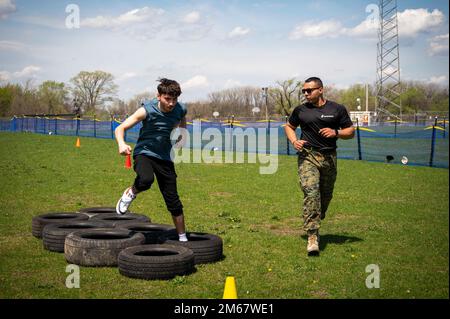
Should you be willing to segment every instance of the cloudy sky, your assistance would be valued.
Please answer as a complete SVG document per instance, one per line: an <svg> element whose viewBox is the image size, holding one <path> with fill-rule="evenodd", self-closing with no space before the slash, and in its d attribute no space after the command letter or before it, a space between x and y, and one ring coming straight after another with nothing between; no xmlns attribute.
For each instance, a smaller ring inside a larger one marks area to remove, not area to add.
<svg viewBox="0 0 450 319"><path fill-rule="evenodd" d="M295 77L302 79L313 75L322 77L325 83L343 88L356 83L374 83L376 78L377 25L375 18L378 0L319 0L315 1L297 0L179 0L85 1L39 0L0 0L0 83L33 81L36 85L45 80L54 80L68 83L78 72L100 70L112 73L119 88L118 97L126 100L139 93L155 90L157 77L167 77L180 81L183 90L182 101L204 100L209 92L237 86L272 86L277 81ZM431 81L438 84L449 85L449 23L448 0L398 0L401 75L403 80Z"/></svg>

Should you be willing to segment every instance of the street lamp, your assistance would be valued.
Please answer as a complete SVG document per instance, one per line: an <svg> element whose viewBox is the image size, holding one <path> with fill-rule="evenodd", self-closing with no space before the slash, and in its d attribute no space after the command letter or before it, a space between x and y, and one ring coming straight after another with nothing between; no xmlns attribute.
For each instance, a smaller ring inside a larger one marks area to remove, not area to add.
<svg viewBox="0 0 450 319"><path fill-rule="evenodd" d="M357 106L357 110L360 111L361 109L361 99L358 97L356 100L358 104Z"/></svg>

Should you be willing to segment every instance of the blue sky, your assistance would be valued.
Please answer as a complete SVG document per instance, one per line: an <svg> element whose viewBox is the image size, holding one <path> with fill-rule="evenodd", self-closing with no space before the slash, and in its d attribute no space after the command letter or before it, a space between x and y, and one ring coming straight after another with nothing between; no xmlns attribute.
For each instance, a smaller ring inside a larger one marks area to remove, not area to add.
<svg viewBox="0 0 450 319"><path fill-rule="evenodd" d="M123 1L0 0L0 82L25 82L31 78L36 86L45 79L67 82L80 71L102 70L113 74L119 87L118 97L125 100L138 93L154 91L157 77L168 77L181 82L183 92L182 101L204 100L210 92L236 86L272 86L277 82L294 77L304 79L310 76L320 76L326 84L342 88L358 83L374 83L376 78L376 48L377 36L371 10L379 1L346 0L292 1L245 0ZM448 85L449 74L448 67L448 2L443 0L426 1L398 0L401 75L403 80L418 80ZM80 11L80 28L68 28L65 21L76 22L65 8L74 3Z"/></svg>

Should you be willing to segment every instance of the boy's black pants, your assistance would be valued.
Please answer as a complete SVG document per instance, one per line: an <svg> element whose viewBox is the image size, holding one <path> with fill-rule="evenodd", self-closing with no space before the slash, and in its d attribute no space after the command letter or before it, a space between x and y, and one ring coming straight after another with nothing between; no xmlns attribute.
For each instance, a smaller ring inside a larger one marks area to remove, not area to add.
<svg viewBox="0 0 450 319"><path fill-rule="evenodd" d="M134 184L134 188L140 192L150 189L156 177L161 193L162 194L168 210L174 217L183 214L183 207L178 195L176 182L177 176L175 170L174 163L169 161L161 160L157 158L144 155L136 155L134 158L134 170L137 175Z"/></svg>

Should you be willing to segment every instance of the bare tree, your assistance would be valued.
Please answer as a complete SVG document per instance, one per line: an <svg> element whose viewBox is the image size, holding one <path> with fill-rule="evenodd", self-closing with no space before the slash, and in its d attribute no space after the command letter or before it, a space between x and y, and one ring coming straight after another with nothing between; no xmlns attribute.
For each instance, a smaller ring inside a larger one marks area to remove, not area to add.
<svg viewBox="0 0 450 319"><path fill-rule="evenodd" d="M279 114L284 115L288 115L292 112L295 107L301 103L302 99L301 93L302 81L296 81L295 78L293 78L283 81L277 81L276 83L279 87L269 89L269 93L273 100L275 104L275 109Z"/></svg>
<svg viewBox="0 0 450 319"><path fill-rule="evenodd" d="M103 106L105 102L113 100L113 96L117 93L117 85L113 82L114 78L112 74L106 72L100 71L89 72L85 71L82 71L70 80L73 86L72 91L73 97L81 102L81 106L85 113L90 115L95 114L97 106Z"/></svg>

